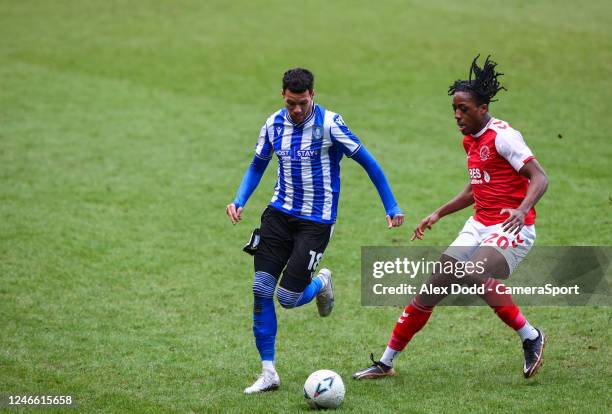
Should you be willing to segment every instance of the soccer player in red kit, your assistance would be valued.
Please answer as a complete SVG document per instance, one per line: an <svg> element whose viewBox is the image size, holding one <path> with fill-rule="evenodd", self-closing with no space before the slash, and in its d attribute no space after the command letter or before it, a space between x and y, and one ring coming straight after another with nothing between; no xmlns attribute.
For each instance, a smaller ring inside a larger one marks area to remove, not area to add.
<svg viewBox="0 0 612 414"><path fill-rule="evenodd" d="M459 194L423 219L415 229L412 238L421 240L427 230L443 217L474 204L474 216L470 217L456 239L440 258L444 269L453 268L459 262L485 263L484 271L469 273L462 277L447 273L433 273L427 283L434 287L443 287L455 283L472 286L485 286L484 293L480 296L494 311L501 320L517 332L522 340L525 360L523 372L526 379L535 375L541 365L546 338L544 332L532 326L512 300L511 295L504 293L504 286L498 279L508 278L517 265L525 258L535 241L535 205L548 187L547 176L518 131L504 121L493 118L489 113L489 105L493 98L503 87L499 84L496 63L487 58L482 68L477 65L478 56L472 63L468 80L458 80L449 88L455 120L463 137L463 146L467 154L469 182ZM353 375L355 379L377 378L394 375L393 362L412 338L427 322L434 308L447 294L417 294L397 321L386 349L378 362L371 356L373 364Z"/></svg>

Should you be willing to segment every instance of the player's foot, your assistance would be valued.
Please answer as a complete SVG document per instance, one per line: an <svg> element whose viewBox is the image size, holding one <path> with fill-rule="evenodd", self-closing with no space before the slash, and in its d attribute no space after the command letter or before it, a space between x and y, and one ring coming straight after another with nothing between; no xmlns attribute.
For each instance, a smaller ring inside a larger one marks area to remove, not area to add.
<svg viewBox="0 0 612 414"><path fill-rule="evenodd" d="M276 390L280 387L280 379L276 371L272 372L267 370L263 370L263 371L253 385L245 389L244 392L246 394L252 394L259 393Z"/></svg>
<svg viewBox="0 0 612 414"><path fill-rule="evenodd" d="M538 337L532 340L527 339L523 342L523 346L525 359L524 368L523 370L525 378L529 378L535 375L542 364L544 348L546 343L547 338L543 332L536 328L539 334Z"/></svg>
<svg viewBox="0 0 612 414"><path fill-rule="evenodd" d="M379 361L375 361L371 353L370 357L372 361L372 365L362 370L358 371L353 374L353 378L358 380L363 379L373 379L382 377L391 376L395 375L395 371L392 367L385 364Z"/></svg>
<svg viewBox="0 0 612 414"><path fill-rule="evenodd" d="M323 288L319 292L316 297L316 301L318 310L320 316L325 317L329 315L332 311L334 306L334 297L332 277L332 273L328 268L323 268L319 273L318 277L323 281Z"/></svg>

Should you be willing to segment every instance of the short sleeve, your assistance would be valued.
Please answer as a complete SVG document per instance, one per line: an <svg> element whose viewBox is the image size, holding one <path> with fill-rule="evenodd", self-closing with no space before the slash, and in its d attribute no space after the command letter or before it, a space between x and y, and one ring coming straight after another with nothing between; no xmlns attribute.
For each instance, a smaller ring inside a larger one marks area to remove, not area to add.
<svg viewBox="0 0 612 414"><path fill-rule="evenodd" d="M499 154L508 161L515 170L519 171L526 163L535 158L532 152L525 142L522 136L518 131L513 130L506 133L496 135L495 143L496 149Z"/></svg>
<svg viewBox="0 0 612 414"><path fill-rule="evenodd" d="M271 143L269 139L267 124L264 124L260 131L260 132L255 149L255 155L262 159L269 160L272 156L273 148Z"/></svg>
<svg viewBox="0 0 612 414"><path fill-rule="evenodd" d="M337 142L341 147L344 154L350 157L356 153L362 145L360 141L350 130L346 125L340 115L335 114L332 120L330 129L332 141Z"/></svg>

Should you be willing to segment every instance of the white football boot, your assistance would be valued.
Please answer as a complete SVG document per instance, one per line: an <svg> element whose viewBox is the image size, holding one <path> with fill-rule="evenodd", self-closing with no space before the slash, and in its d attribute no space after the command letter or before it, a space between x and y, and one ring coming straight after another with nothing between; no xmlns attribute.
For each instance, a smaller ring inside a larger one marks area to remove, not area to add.
<svg viewBox="0 0 612 414"><path fill-rule="evenodd" d="M334 306L334 297L332 277L332 272L326 268L322 268L318 274L323 282L323 288L319 292L316 297L316 301L318 310L320 316L325 317L329 315L332 311Z"/></svg>
<svg viewBox="0 0 612 414"><path fill-rule="evenodd" d="M245 389L244 392L246 394L252 394L259 393L276 390L280 387L280 379L278 373L275 371L263 370L258 378L253 385Z"/></svg>

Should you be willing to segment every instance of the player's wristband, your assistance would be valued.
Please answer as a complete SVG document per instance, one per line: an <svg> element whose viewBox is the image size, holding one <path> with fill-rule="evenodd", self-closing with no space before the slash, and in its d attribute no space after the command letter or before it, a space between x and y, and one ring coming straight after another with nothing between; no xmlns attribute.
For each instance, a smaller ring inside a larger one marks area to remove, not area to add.
<svg viewBox="0 0 612 414"><path fill-rule="evenodd" d="M403 215L404 213L398 205L395 205L395 206L388 210L387 210L386 214L390 217L393 218L397 215Z"/></svg>

